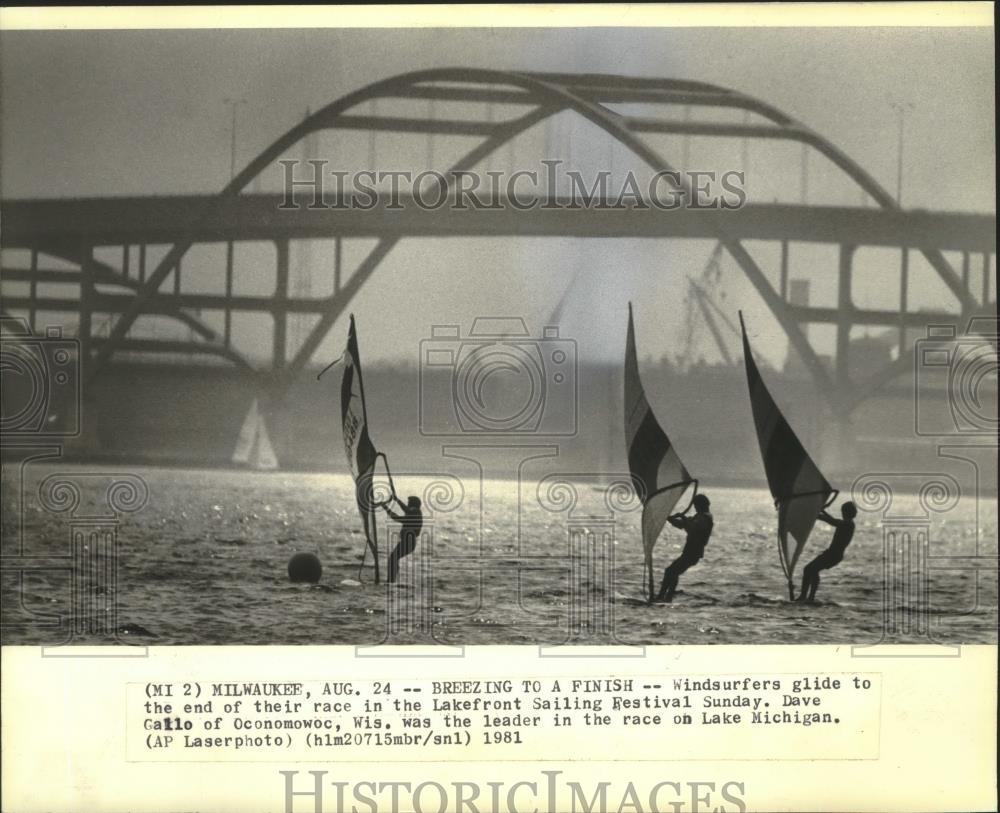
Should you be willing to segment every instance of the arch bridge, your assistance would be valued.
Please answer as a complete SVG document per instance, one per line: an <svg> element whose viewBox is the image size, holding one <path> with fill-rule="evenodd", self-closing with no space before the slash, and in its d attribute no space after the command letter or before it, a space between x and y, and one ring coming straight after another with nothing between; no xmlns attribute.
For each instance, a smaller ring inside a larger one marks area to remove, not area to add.
<svg viewBox="0 0 1000 813"><path fill-rule="evenodd" d="M902 210L868 172L824 137L766 102L727 88L693 81L582 74L549 74L450 68L413 72L378 81L346 95L303 119L247 164L218 195L2 202L2 248L23 250L24 262L4 264L2 281L21 284L16 293L1 292L4 313L26 312L33 327L40 312L64 311L77 314L85 383L90 386L116 355L124 352L201 354L219 357L260 377L263 389L278 401L309 362L331 328L386 257L409 237L622 237L711 239L722 245L770 309L824 398L845 415L882 385L913 367L913 347L907 347L907 331L996 313L989 282L996 249L995 216ZM511 141L542 122L566 111L580 117L603 131L653 172L663 172L687 201L693 193L680 166L668 160L651 142L658 135L797 142L829 159L876 207L751 204L732 211L584 208L579 210L505 207L487 214L449 209L428 210L406 195L390 203L380 196L371 209L282 207L283 196L250 192L254 180L297 144L323 130L407 134L429 138L460 135L478 142L441 174L471 171ZM837 307L817 307L791 300L789 293L789 244L800 242L837 246ZM899 248L898 308L878 310L859 306L851 296L855 253L862 247ZM332 294L318 298L298 295L290 286L290 249L298 240L334 239ZM866 380L852 380L849 363L851 331L856 326L896 327L900 336L898 357ZM274 244L276 289L263 295L235 292L235 247L251 240ZM225 245L224 286L220 293L195 293L182 286L184 257L197 244ZM233 317L242 314L267 314L273 321L270 362L260 367L237 349L233 340ZM911 256L921 254L958 307L915 311L908 307ZM189 340L140 338L134 329L137 318L153 314L188 327ZM832 369L824 364L806 332L811 323L835 326L836 352ZM373 247L348 276L343 269L342 242L355 238L376 239ZM781 246L778 268L765 268L747 247L747 241L771 241ZM744 112L742 123L676 116L680 107L689 110L721 109ZM461 116L415 115L405 106L416 99L462 110ZM289 348L289 319L305 315L314 321L297 347ZM221 332L198 316L203 309L223 313ZM53 282L70 288L60 297L38 292ZM146 253L152 244L170 246L155 262ZM645 116L628 115L615 108L641 106ZM973 287L971 267L981 268L982 285ZM103 316L109 326L105 336L93 326ZM109 250L119 250L120 260L108 260Z"/></svg>

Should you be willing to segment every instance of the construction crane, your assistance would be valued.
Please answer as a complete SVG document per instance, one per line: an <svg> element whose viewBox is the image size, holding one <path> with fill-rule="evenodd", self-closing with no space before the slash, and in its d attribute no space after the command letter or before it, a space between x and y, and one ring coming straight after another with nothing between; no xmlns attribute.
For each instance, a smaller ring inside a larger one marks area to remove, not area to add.
<svg viewBox="0 0 1000 813"><path fill-rule="evenodd" d="M689 365L694 356L699 326L703 321L707 325L713 340L726 365L734 363L732 354L729 350L719 325L719 318L737 338L741 335L731 320L715 302L711 291L720 289L723 270L721 260L724 247L721 243L717 243L707 261L699 280L692 277L688 277L689 287L686 302L684 349L683 357Z"/></svg>
<svg viewBox="0 0 1000 813"><path fill-rule="evenodd" d="M731 320L700 285L694 279L688 278L690 291L700 310L719 351L727 365L732 365L734 360L726 345L723 335L716 320L717 315L736 337L740 337L740 332Z"/></svg>

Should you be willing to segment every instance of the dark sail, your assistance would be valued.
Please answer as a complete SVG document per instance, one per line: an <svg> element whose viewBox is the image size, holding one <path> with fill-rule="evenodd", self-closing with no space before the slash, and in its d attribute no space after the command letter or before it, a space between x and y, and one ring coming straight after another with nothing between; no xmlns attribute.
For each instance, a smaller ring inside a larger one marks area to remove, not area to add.
<svg viewBox="0 0 1000 813"><path fill-rule="evenodd" d="M764 383L754 360L741 313L740 317L743 340L745 365L752 411L768 484L778 512L778 528L779 556L792 596L794 569L820 512L836 493L808 454L779 409Z"/></svg>
<svg viewBox="0 0 1000 813"><path fill-rule="evenodd" d="M630 303L625 362L624 391L625 434L629 468L634 487L643 504L642 523L644 553L650 598L654 594L652 550L668 517L687 488L694 482L648 404L639 374L636 352L632 311Z"/></svg>

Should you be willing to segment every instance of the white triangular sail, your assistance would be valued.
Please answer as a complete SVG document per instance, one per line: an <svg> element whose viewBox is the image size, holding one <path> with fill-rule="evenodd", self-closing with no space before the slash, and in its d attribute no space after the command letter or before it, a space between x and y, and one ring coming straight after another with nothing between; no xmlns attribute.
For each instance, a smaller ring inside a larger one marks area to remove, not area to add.
<svg viewBox="0 0 1000 813"><path fill-rule="evenodd" d="M257 399L254 399L247 413L239 433L231 459L233 463L242 464L248 464L255 440L259 413Z"/></svg>
<svg viewBox="0 0 1000 813"><path fill-rule="evenodd" d="M819 470L802 445L766 387L753 358L743 319L740 313L746 371L751 406L761 453L769 486L778 514L778 536L779 558L788 582L790 598L794 598L794 569L821 510L835 498L836 492Z"/></svg>
<svg viewBox="0 0 1000 813"><path fill-rule="evenodd" d="M632 312L630 303L625 361L624 396L625 433L629 468L633 485L643 504L642 525L644 554L650 598L654 592L652 551L666 521L686 489L695 481L688 472L666 434L657 421L646 398L638 370Z"/></svg>
<svg viewBox="0 0 1000 813"><path fill-rule="evenodd" d="M254 451L252 457L252 463L253 467L259 470L274 470L278 468L278 462L268 433L263 415L259 415L257 436Z"/></svg>
<svg viewBox="0 0 1000 813"><path fill-rule="evenodd" d="M233 463L247 465L258 470L273 470L278 468L278 462L266 428L266 424L257 399L254 399L248 411L241 428L231 459Z"/></svg>

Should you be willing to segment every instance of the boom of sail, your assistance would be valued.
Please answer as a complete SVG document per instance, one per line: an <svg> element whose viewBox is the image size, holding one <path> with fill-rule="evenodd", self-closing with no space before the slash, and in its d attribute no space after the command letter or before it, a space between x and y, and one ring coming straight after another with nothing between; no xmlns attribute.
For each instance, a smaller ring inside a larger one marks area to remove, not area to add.
<svg viewBox="0 0 1000 813"><path fill-rule="evenodd" d="M625 433L629 468L633 486L643 505L642 526L645 568L650 599L654 594L654 581L652 551L666 521L686 489L693 483L697 491L697 481L690 475L652 411L646 398L638 370L632 310L630 302L625 362L624 398Z"/></svg>
<svg viewBox="0 0 1000 813"><path fill-rule="evenodd" d="M794 569L820 512L834 500L837 494L810 457L776 404L764 383L753 358L742 314L740 314L745 364L752 411L767 480L778 514L778 547L780 561L788 583L790 599L794 599Z"/></svg>
<svg viewBox="0 0 1000 813"><path fill-rule="evenodd" d="M347 346L343 359L343 373L341 385L341 409L344 446L348 464L356 485L356 500L363 524L367 547L373 553L375 582L380 582L376 510L378 506L373 493L375 467L378 455L369 435L365 397L354 317L351 315Z"/></svg>

